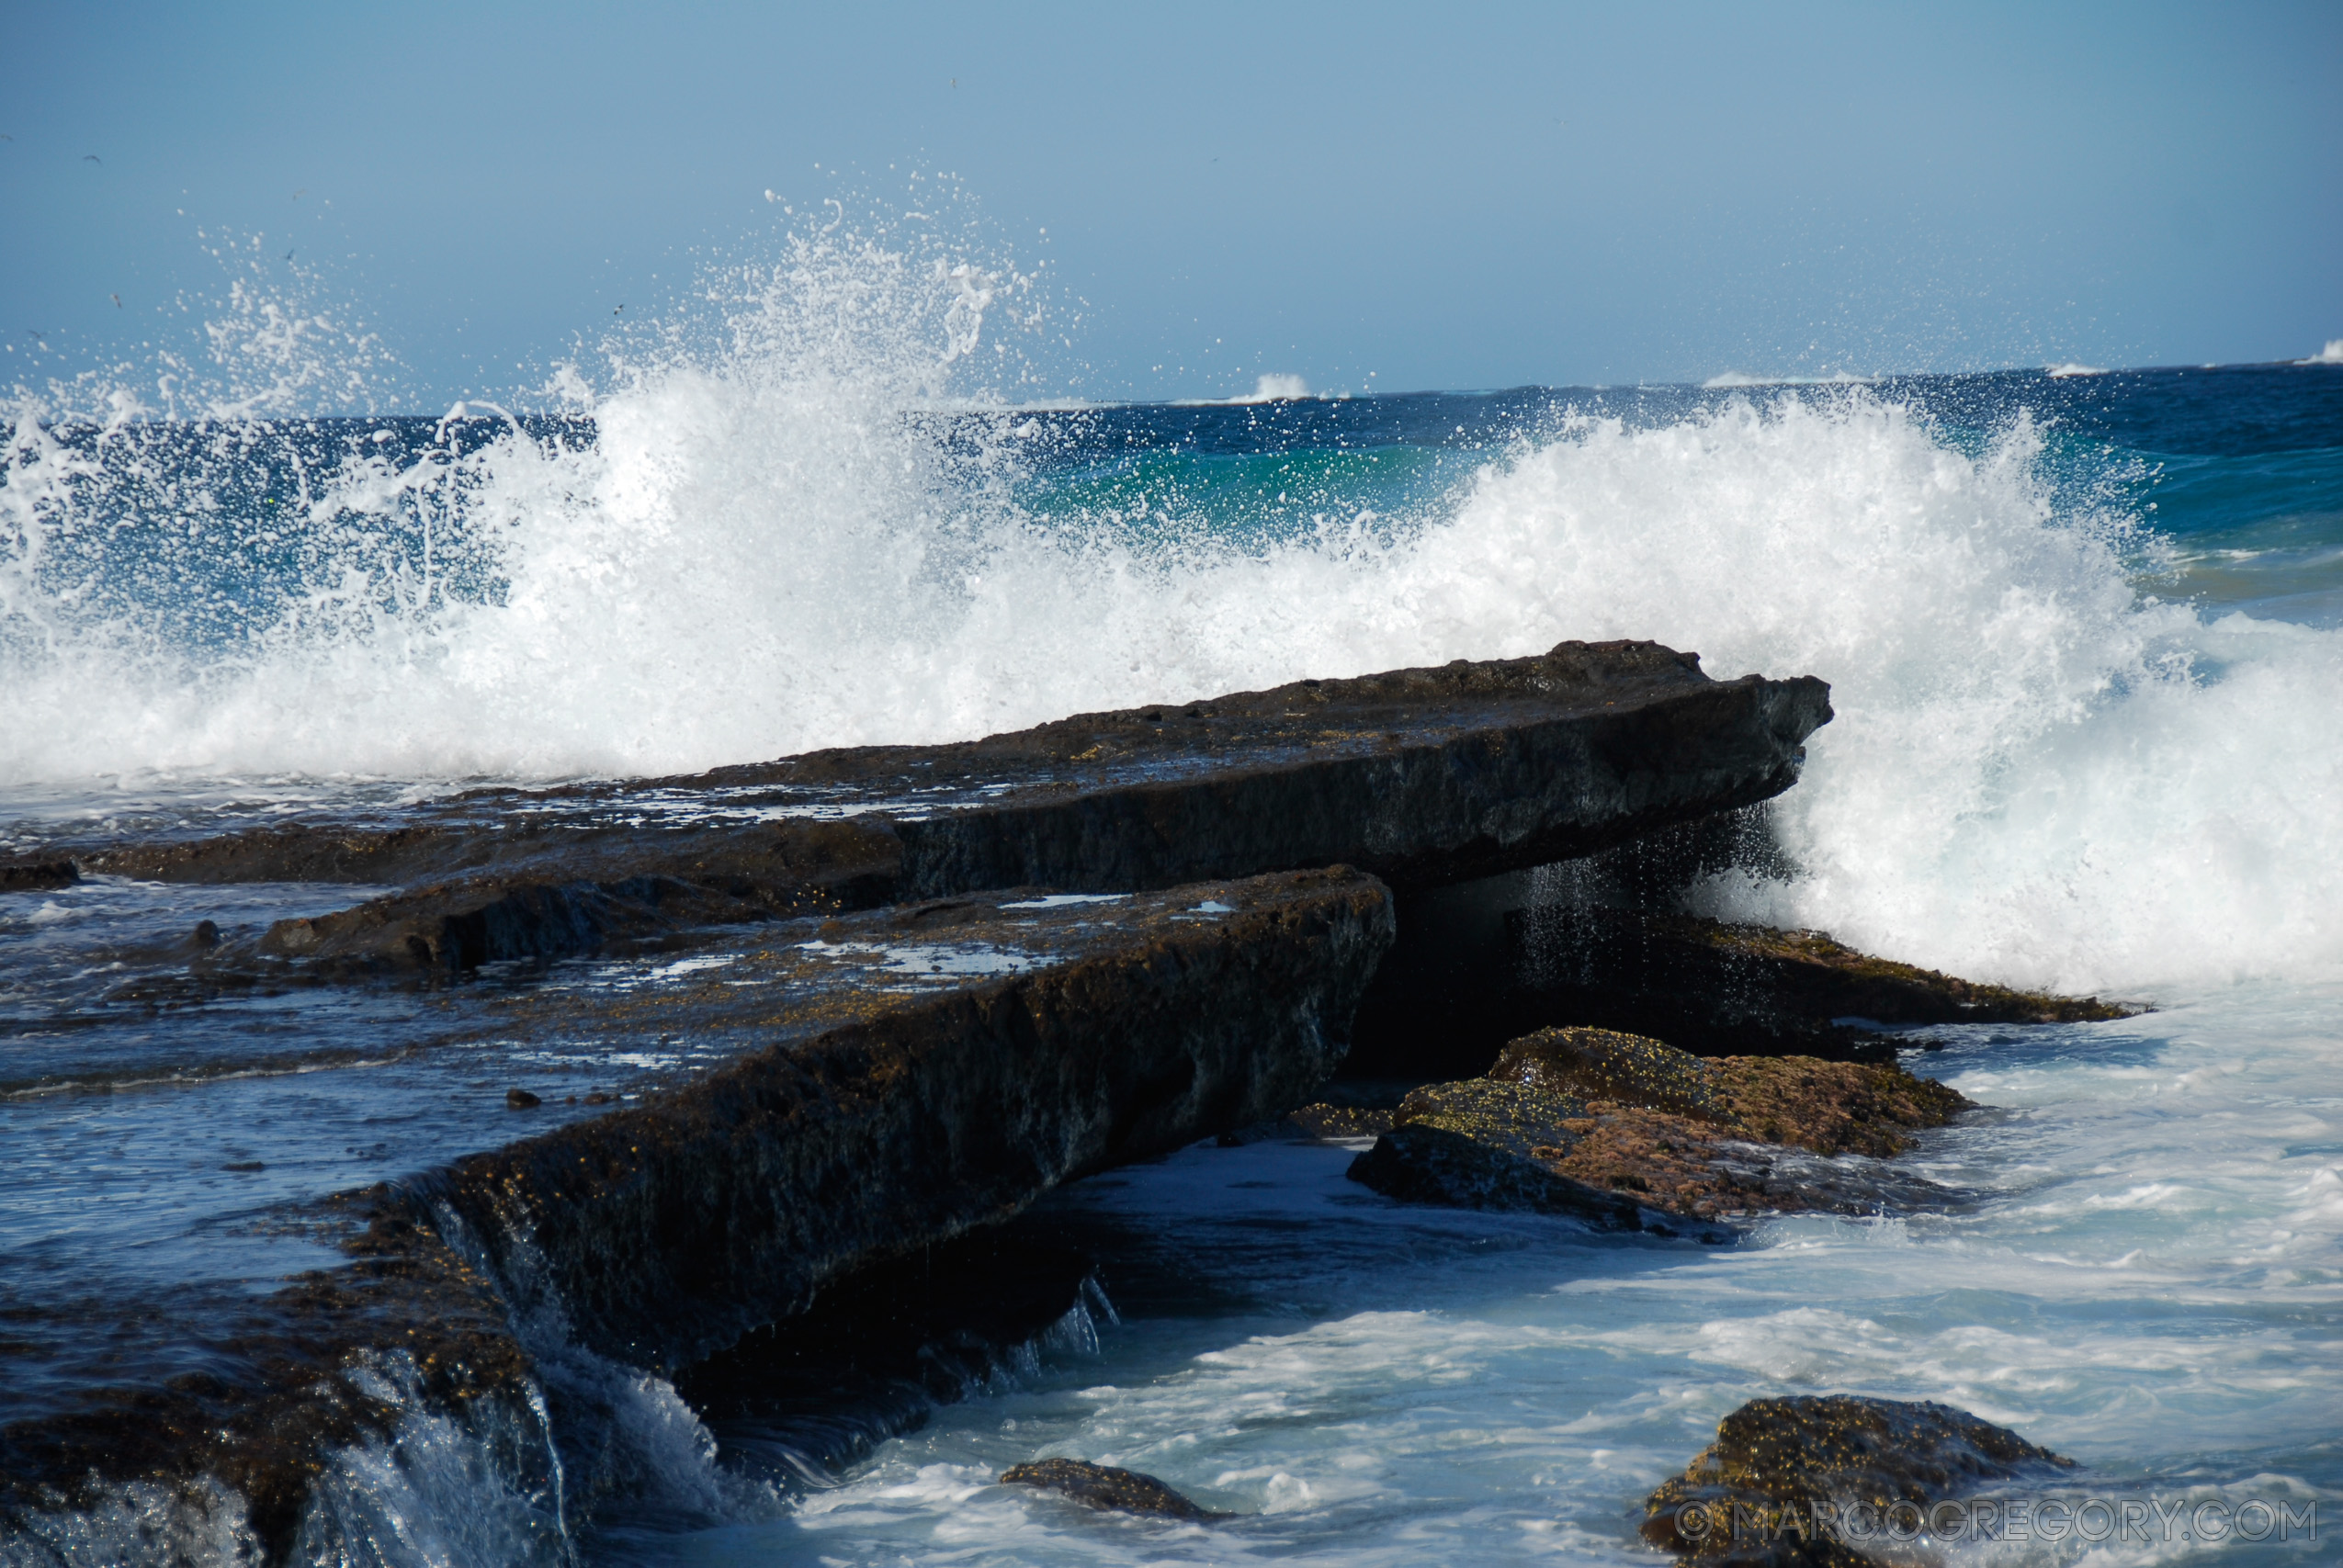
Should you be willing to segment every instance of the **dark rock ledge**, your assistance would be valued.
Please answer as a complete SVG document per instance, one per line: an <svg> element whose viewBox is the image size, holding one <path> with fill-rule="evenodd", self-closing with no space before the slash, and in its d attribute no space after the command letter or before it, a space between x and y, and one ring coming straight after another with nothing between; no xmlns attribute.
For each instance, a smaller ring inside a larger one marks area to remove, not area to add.
<svg viewBox="0 0 2343 1568"><path fill-rule="evenodd" d="M404 891L329 915L278 923L260 942L261 955L346 965L459 969L503 959L552 956L692 926L854 909L995 886L1124 891L1340 863L1362 868L1403 892L1588 854L1653 830L1770 798L1795 782L1806 737L1830 716L1827 685L1816 679L1711 681L1692 656L1649 643L1562 644L1544 655L1291 684L1188 704L1087 715L962 745L832 750L705 775L533 792L485 791L412 809L391 823L327 822L180 842L93 844L72 850L80 869L173 881L342 880L405 885Z"/></svg>
<svg viewBox="0 0 2343 1568"><path fill-rule="evenodd" d="M417 1405L448 1415L487 1448L515 1489L538 1497L527 1526L549 1542L591 1502L595 1478L572 1453L565 1505L553 1500L554 1451L531 1382L549 1322L572 1341L633 1366L673 1371L801 1307L832 1280L1013 1213L1058 1183L1278 1113L1305 1098L1341 1059L1351 1010L1392 932L1388 893L1374 878L1335 867L1081 903L1020 890L762 928L663 981L611 993L533 991L507 999L501 1030L523 1045L538 1035L615 1055L678 1032L736 1048L709 1069L678 1069L640 1100L395 1183L296 1207L272 1222L330 1242L345 1260L257 1295L234 1283L158 1285L149 1296L11 1313L9 1367L27 1396L0 1426L0 1542L66 1540L119 1483L161 1485L190 1519L205 1514L204 1478L232 1489L253 1554L273 1560L335 1555L335 1512L313 1506L345 1447L390 1433ZM451 1059L451 1085L478 1070Z"/></svg>
<svg viewBox="0 0 2343 1568"><path fill-rule="evenodd" d="M453 1215L522 1299L557 1304L580 1343L636 1366L673 1371L809 1303L817 1288L863 1264L1011 1215L1054 1185L1282 1112L1330 1076L1344 1053L1350 1012L1392 933L1388 895L1375 879L1338 867L1046 908L1016 892L931 902L829 921L741 949L731 966L698 971L662 996L631 998L618 1020L590 998L530 1010L563 1037L681 1030L741 1039L749 1049L730 1064L631 1108L458 1160L427 1190L432 1208ZM945 979L928 994L895 990L925 963L983 962L988 953L1024 972Z"/></svg>
<svg viewBox="0 0 2343 1568"><path fill-rule="evenodd" d="M1389 1129L1351 1167L1350 1178L1400 1201L1567 1214L1607 1229L1663 1230L1753 1213L1819 1209L1862 1212L1945 1198L1926 1181L1876 1164L1904 1152L1914 1131L1941 1125L1971 1104L1952 1089L1891 1066L1789 1057L1701 1058L1650 1039L1595 1028L1545 1030L1510 1043L1485 1077L1419 1088L1399 1103Z"/></svg>

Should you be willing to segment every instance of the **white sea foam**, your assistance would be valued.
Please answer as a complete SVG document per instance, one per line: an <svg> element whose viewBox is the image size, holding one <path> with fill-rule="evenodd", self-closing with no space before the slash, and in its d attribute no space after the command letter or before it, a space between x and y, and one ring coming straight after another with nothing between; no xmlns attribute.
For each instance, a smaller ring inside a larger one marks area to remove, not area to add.
<svg viewBox="0 0 2343 1568"><path fill-rule="evenodd" d="M2320 351L2295 363L2302 365L2343 365L2343 337L2326 341Z"/></svg>
<svg viewBox="0 0 2343 1568"><path fill-rule="evenodd" d="M0 542L0 780L13 784L142 773L537 778L686 770L827 745L966 738L1078 712L1455 658L1527 654L1566 637L1642 637L1703 651L1714 674L1815 672L1833 682L1837 714L1777 818L1805 877L1711 888L1717 908L1828 928L1866 947L1985 976L2069 987L2137 988L2343 970L2343 742L2323 717L2343 710L2343 635L2138 601L2118 557L2122 518L2058 513L2022 422L1979 455L1957 449L1902 407L1863 388L1737 400L1659 429L1587 420L1493 462L1424 515L1394 529L1322 525L1315 536L1274 545L1152 547L1108 530L1040 526L1010 494L1038 426L1015 413L948 439L905 408L984 405L985 323L1017 297L1013 274L832 237L731 278L716 345L637 356L588 408L600 438L581 453L514 434L449 464L355 463L321 481L311 525L347 533L278 620L224 652L193 653L130 610L96 614L41 570L43 551L91 523L69 482L74 461L33 419L17 420ZM390 567L367 520L461 507L503 592L467 599L403 558ZM166 509L139 525L166 531L188 520Z"/></svg>
<svg viewBox="0 0 2343 1568"><path fill-rule="evenodd" d="M1291 374L1265 373L1257 377L1255 389L1251 392L1225 399L1194 399L1174 400L1178 406L1238 406L1307 400L1314 396L1304 377Z"/></svg>
<svg viewBox="0 0 2343 1568"><path fill-rule="evenodd" d="M1305 378L1299 375L1266 373L1258 377L1254 392L1240 401L1262 402L1307 399L1312 395Z"/></svg>
<svg viewBox="0 0 2343 1568"><path fill-rule="evenodd" d="M2107 368L2073 362L2061 362L2045 367L2045 373L2053 379L2099 376L2108 374Z"/></svg>

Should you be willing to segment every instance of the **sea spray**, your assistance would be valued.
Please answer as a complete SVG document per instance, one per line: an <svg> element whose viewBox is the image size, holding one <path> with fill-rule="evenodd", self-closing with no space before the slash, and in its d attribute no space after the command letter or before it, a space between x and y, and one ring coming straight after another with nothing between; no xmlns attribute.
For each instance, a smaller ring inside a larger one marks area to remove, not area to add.
<svg viewBox="0 0 2343 1568"><path fill-rule="evenodd" d="M58 425L21 404L0 495L0 773L17 787L108 776L193 789L227 775L447 782L674 772L843 743L961 739L1077 712L1454 658L1527 654L1565 637L1646 637L1702 651L1712 672L1819 673L1839 712L1775 821L1800 875L1713 886L1716 911L1829 927L1860 945L1983 977L2085 989L2329 975L2343 967L2340 743L2313 718L2343 710L2339 634L2159 604L2134 584L2157 541L2124 487L2079 483L2025 412L1956 430L1892 387L1723 390L1648 418L1559 416L1503 431L1460 481L1431 487L1305 453L1284 458L1306 527L1197 516L1174 480L1095 516L1070 508L1057 475L1118 457L1085 448L1084 415L1013 411L988 352L988 322L1028 307L1033 276L951 250L811 229L774 263L710 270L696 318L648 325L615 345L599 392L565 375L566 415L518 419L480 403L428 426L255 420ZM277 364L304 342L246 299L225 343L268 344L266 387L310 385Z"/></svg>

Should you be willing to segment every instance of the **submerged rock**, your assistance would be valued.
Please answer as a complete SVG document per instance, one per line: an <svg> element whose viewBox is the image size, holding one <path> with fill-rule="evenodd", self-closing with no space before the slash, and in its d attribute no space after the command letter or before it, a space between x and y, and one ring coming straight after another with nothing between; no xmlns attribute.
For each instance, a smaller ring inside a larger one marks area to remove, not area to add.
<svg viewBox="0 0 2343 1568"><path fill-rule="evenodd" d="M332 914L279 922L261 942L262 955L345 965L460 969L504 959L548 957L698 926L830 912L1020 885L1115 893L1340 863L1406 887L1431 886L1595 852L1647 832L1774 796L1796 780L1805 738L1830 716L1826 684L1813 679L1711 681L1692 656L1648 643L1564 643L1539 656L1302 682L1189 704L1082 716L968 743L838 750L694 776L533 792L487 791L413 807L397 827L324 824L270 829L189 842L93 846L82 858L98 869L170 881L345 880L405 885L403 891Z"/></svg>
<svg viewBox="0 0 2343 1568"><path fill-rule="evenodd" d="M1715 1441L1647 1498L1641 1533L1651 1543L1701 1563L1751 1568L1861 1565L1882 1559L1859 1548L1873 1540L1887 1547L1891 1512L1923 1518L1936 1505L1973 1495L1986 1484L2072 1468L2074 1462L2001 1427L1944 1404L1834 1395L1759 1399L1746 1404L1720 1422Z"/></svg>
<svg viewBox="0 0 2343 1568"><path fill-rule="evenodd" d="M1049 1459L1013 1465L1001 1474L997 1483L1028 1485L1054 1491L1090 1507L1183 1519L1204 1519L1218 1517L1214 1511L1204 1509L1158 1479L1139 1472L1069 1459Z"/></svg>
<svg viewBox="0 0 2343 1568"><path fill-rule="evenodd" d="M1513 944L1526 995L1522 1005L1545 1017L1568 1017L1608 1029L1655 1036L1705 1055L1797 1055L1840 1060L1892 1061L1894 1045L1870 1031L1834 1021L1853 1018L1885 1024L2092 1022L2134 1016L2138 1007L1987 985L1862 953L1819 931L1728 924L1703 918L1616 908L1548 907L1522 909L1511 917Z"/></svg>
<svg viewBox="0 0 2343 1568"><path fill-rule="evenodd" d="M1885 1160L1905 1150L1914 1131L1942 1124L1971 1104L1954 1090L1891 1067L1792 1057L1702 1058L1654 1040L1599 1029L1548 1030L1509 1043L1487 1077L1420 1088L1400 1102L1391 1130L1350 1167L1351 1179L1402 1201L1571 1214L1613 1229L1651 1224L1643 1211L1704 1220L1758 1210L1869 1209L1897 1193L1924 1194L1926 1183L1844 1171L1821 1161L1769 1157L1762 1145L1833 1158L1851 1154Z"/></svg>

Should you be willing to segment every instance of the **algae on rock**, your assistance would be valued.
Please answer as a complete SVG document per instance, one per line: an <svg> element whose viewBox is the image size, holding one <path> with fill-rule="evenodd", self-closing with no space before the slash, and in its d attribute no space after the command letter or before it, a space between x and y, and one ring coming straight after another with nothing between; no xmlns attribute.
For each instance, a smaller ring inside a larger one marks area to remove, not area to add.
<svg viewBox="0 0 2343 1568"><path fill-rule="evenodd" d="M1543 1031L1510 1043L1486 1077L1418 1088L1399 1104L1392 1129L1350 1168L1351 1178L1402 1201L1568 1213L1633 1229L1633 1207L1701 1220L1752 1211L1866 1207L1877 1194L1830 1179L1823 1168L1783 1173L1783 1162L1750 1161L1747 1145L1766 1145L1833 1158L1849 1153L1884 1160L1904 1152L1916 1131L1942 1124L1971 1103L1952 1089L1894 1067L1794 1057L1702 1058L1647 1038L1589 1028Z"/></svg>

